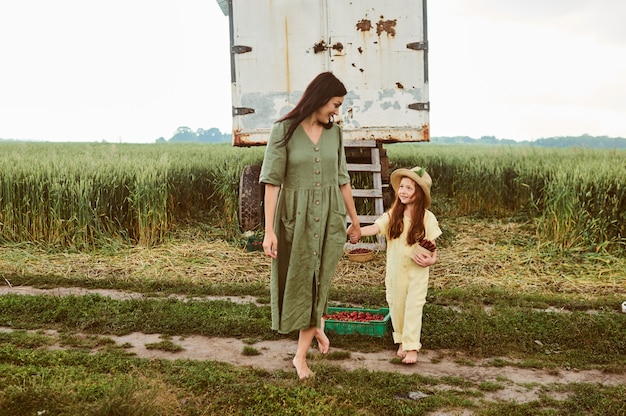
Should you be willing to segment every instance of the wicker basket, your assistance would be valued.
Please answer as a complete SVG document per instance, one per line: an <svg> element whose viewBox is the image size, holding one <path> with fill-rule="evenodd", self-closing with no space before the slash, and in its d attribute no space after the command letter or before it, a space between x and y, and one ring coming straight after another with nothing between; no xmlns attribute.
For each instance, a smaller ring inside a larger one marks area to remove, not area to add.
<svg viewBox="0 0 626 416"><path fill-rule="evenodd" d="M414 249L412 253L412 257L416 255L417 254L425 254L429 256L432 256L433 254L432 252L422 246L418 244L417 244Z"/></svg>
<svg viewBox="0 0 626 416"><path fill-rule="evenodd" d="M350 261L359 262L366 262L372 260L374 257L374 252L375 251L367 249L369 250L366 252L354 252L352 251L359 250L363 250L361 249L355 249L355 250L348 251L347 256Z"/></svg>

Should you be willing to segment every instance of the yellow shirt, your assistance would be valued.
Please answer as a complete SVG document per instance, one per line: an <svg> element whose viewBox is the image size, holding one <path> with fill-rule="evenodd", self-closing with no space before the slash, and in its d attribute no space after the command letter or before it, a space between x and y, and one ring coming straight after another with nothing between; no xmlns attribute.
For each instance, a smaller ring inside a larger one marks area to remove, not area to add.
<svg viewBox="0 0 626 416"><path fill-rule="evenodd" d="M410 258L415 245L407 245L407 234L411 224L411 220L405 216L404 219L403 232L399 238L391 239L387 239L387 249L386 280L393 277L398 273L408 273L416 277L420 275L428 277L428 268L424 268L419 266ZM425 234L427 240L433 241L442 234L435 215L427 209L424 216ZM386 212L374 222L379 226L379 234L387 236L390 220L390 213Z"/></svg>

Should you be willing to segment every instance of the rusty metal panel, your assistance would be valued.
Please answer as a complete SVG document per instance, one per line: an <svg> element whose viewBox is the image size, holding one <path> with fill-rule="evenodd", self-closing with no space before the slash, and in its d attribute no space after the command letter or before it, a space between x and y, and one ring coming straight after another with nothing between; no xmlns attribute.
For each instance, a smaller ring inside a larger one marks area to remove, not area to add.
<svg viewBox="0 0 626 416"><path fill-rule="evenodd" d="M361 0L357 2L330 2L329 18L330 44L342 44L341 52L334 48L331 52L332 67L348 87L349 92L344 102L344 130L351 136L373 137L384 142L428 140L428 112L410 109L410 104L428 102L428 92L423 52L407 48L408 43L424 41L423 11L421 1L401 1Z"/></svg>
<svg viewBox="0 0 626 416"><path fill-rule="evenodd" d="M427 58L427 44L423 0L357 0L230 0L232 72L233 128L233 144L237 146L265 145L272 123L296 104L308 82L320 72L330 70L342 80L348 90L340 115L346 137L350 140L375 140L380 142L427 141L429 137Z"/></svg>
<svg viewBox="0 0 626 416"><path fill-rule="evenodd" d="M230 46L249 46L251 51L243 53L234 53L234 66L232 86L234 144L243 146L266 143L271 124L295 105L301 96L302 90L313 77L327 68L327 57L313 52L314 44L321 41L326 30L325 11L321 0L301 0L297 2L290 0L233 0L231 9L233 34ZM236 108L251 108L255 112L242 115L237 115Z"/></svg>

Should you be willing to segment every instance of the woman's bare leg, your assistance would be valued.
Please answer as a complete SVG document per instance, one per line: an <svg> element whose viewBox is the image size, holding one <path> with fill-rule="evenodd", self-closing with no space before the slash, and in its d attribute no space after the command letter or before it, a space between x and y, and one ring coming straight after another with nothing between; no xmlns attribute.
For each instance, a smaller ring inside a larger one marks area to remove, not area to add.
<svg viewBox="0 0 626 416"><path fill-rule="evenodd" d="M320 328L316 328L315 337L317 340L319 351L323 354L327 354L329 350L330 346L330 341L326 335L324 331L324 326L325 322L323 318L321 320L321 326Z"/></svg>
<svg viewBox="0 0 626 416"><path fill-rule="evenodd" d="M298 345L295 357L294 357L292 362L297 372L299 379L303 380L312 376L312 373L306 362L306 356L309 349L318 329L315 327L311 327L305 330L300 330L299 334Z"/></svg>

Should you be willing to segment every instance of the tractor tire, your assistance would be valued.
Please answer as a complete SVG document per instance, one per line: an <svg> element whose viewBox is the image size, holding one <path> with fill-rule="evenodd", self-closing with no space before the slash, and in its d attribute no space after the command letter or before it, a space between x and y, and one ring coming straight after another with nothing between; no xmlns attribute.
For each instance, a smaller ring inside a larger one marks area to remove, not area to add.
<svg viewBox="0 0 626 416"><path fill-rule="evenodd" d="M259 178L261 169L261 165L247 165L244 168L240 178L239 189L239 224L242 232L249 231L256 231L263 223L263 204L264 190L263 185L259 183Z"/></svg>

